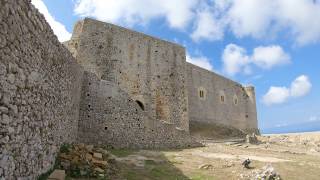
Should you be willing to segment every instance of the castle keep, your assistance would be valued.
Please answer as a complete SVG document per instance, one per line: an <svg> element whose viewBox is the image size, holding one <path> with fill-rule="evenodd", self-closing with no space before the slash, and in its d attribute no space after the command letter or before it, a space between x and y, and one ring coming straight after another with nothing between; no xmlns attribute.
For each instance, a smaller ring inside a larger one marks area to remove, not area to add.
<svg viewBox="0 0 320 180"><path fill-rule="evenodd" d="M1 122L0 145L0 177L11 179L21 177L32 179L52 167L56 153L62 143L81 142L91 144L101 144L121 148L174 148L196 146L191 126L199 124L212 125L219 124L249 133L258 132L254 88L246 87L216 74L186 62L186 53L182 46L110 24L86 18L76 24L71 40L61 45L44 18L27 0L17 1L0 1L0 118Z"/></svg>

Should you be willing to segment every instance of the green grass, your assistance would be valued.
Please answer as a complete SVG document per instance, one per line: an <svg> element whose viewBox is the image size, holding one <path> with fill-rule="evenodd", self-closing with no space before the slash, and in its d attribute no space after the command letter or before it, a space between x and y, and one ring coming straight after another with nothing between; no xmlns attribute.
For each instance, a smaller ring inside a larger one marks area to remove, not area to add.
<svg viewBox="0 0 320 180"><path fill-rule="evenodd" d="M118 157L125 157L135 153L136 152L135 150L123 149L108 149L108 151L109 151L114 155Z"/></svg>
<svg viewBox="0 0 320 180"><path fill-rule="evenodd" d="M192 176L191 179L194 180L214 180L214 177L202 174L196 174Z"/></svg>
<svg viewBox="0 0 320 180"><path fill-rule="evenodd" d="M128 170L124 175L126 179L131 180L140 180L141 178L141 174L140 174L137 172L132 170Z"/></svg>
<svg viewBox="0 0 320 180"><path fill-rule="evenodd" d="M61 145L60 149L60 153L69 153L69 152L72 147L72 145L64 143L64 144Z"/></svg>
<svg viewBox="0 0 320 180"><path fill-rule="evenodd" d="M149 179L156 180L186 180L191 179L186 176L178 169L168 161L165 161L160 163L152 160L146 160L145 163L145 167L140 169L134 169L130 166L126 165L121 165L121 177L124 177L125 179L132 180L151 180Z"/></svg>

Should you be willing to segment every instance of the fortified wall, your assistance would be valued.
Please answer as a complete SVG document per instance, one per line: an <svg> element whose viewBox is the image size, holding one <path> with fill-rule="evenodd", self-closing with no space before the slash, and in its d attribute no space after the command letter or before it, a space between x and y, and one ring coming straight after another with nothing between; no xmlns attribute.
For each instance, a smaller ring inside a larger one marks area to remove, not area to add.
<svg viewBox="0 0 320 180"><path fill-rule="evenodd" d="M244 88L239 84L198 67L187 63L185 49L178 45L113 25L86 18L76 24L72 39L62 45L58 40L43 16L32 6L29 0L19 0L15 1L0 1L0 142L0 178L9 179L34 179L39 175L47 171L53 166L55 157L62 143L80 142L98 145L108 145L117 148L177 148L194 146L198 145L190 135L189 128L189 122L205 122L209 124L221 123L248 132L257 130L257 125L254 92L254 88Z"/></svg>
<svg viewBox="0 0 320 180"><path fill-rule="evenodd" d="M43 16L32 6L30 2L25 0L6 1L0 0L0 132L0 179L35 179L36 176L47 171L53 165L57 151L62 143L71 143L76 141L78 136L79 103L80 103L83 69L75 60L67 49L60 43Z"/></svg>
<svg viewBox="0 0 320 180"><path fill-rule="evenodd" d="M79 141L88 143L105 144L116 147L145 148L173 148L191 146L192 142L189 133L189 125L187 101L185 51L183 47L117 26L87 18L76 23L72 39L65 44L73 54L77 61L86 71L83 82L79 124Z"/></svg>
<svg viewBox="0 0 320 180"><path fill-rule="evenodd" d="M256 104L254 88L253 86L244 87L240 84L215 73L189 63L187 63L187 74L189 117L191 134L197 134L206 129L210 131L210 126L223 126L227 128L229 127L238 129L246 133L253 133L259 134L257 122Z"/></svg>
<svg viewBox="0 0 320 180"><path fill-rule="evenodd" d="M173 45L165 50L155 59L156 47L165 48L166 44L161 41L152 42L153 38L138 37L147 45L140 49L138 43L131 46L138 51L147 50L141 59L132 56L132 64L127 64L123 61L127 50L115 42L119 41L123 45L131 41L125 40L130 35L133 39L136 34L129 34L125 38L121 32L114 41L107 41L100 44L90 40L96 32L90 32L88 42L84 39L76 44L75 51L77 45L90 47L87 51L89 55L101 52L98 56L92 58L91 68L81 62L81 57L77 61L64 45L60 43L43 16L31 4L29 0L19 0L15 1L0 1L0 137L0 178L9 179L36 179L37 176L46 172L54 165L55 158L61 144L66 143L81 142L108 145L115 147L140 148L175 148L199 145L188 134L188 118L186 88L184 82L184 71L178 71L183 74L178 74L173 67L185 68L184 55L184 49ZM162 69L157 67L155 62L165 55L165 51L172 59L166 63L172 68ZM172 81L164 82L165 76L169 77L171 73L176 74ZM132 71L125 70L134 67L134 62L138 63ZM118 76L122 73L120 67L124 69L124 76ZM97 25L97 29L105 26ZM105 45L103 50L100 45ZM130 77L128 81L123 80ZM166 88L171 89L165 92ZM105 32L110 36L110 32ZM104 36L96 36L100 38ZM138 56L137 52L134 56Z"/></svg>
<svg viewBox="0 0 320 180"><path fill-rule="evenodd" d="M173 124L182 129L188 131L189 125L187 106L186 71L186 57L185 49L181 46L114 25L87 18L76 24L73 35L70 41L65 44L73 53L78 63L83 66L85 70L94 74L100 79L113 83L129 95L135 101L140 104L141 108L150 121L148 126L152 127L152 121L157 120Z"/></svg>

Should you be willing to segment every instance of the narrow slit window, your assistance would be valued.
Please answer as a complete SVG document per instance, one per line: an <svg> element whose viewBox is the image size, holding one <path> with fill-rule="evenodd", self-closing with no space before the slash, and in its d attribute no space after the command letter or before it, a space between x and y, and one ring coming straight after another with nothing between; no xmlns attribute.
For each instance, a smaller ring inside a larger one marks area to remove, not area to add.
<svg viewBox="0 0 320 180"><path fill-rule="evenodd" d="M224 96L220 96L221 103L222 102L226 101L225 100L225 97Z"/></svg>
<svg viewBox="0 0 320 180"><path fill-rule="evenodd" d="M136 102L140 107L143 111L144 109L144 104L140 101L136 100Z"/></svg>
<svg viewBox="0 0 320 180"><path fill-rule="evenodd" d="M200 98L204 98L204 91L202 90L199 91L199 96Z"/></svg>

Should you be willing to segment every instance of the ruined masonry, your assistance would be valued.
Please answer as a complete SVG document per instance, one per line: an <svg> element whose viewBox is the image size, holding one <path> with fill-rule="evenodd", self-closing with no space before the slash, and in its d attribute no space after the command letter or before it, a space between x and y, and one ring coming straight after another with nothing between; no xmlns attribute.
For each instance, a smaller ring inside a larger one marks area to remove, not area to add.
<svg viewBox="0 0 320 180"><path fill-rule="evenodd" d="M193 138L192 126L199 124L213 125L220 124L226 127L231 127L247 133L258 132L254 87L244 87L239 84L214 73L187 63L185 49L178 45L113 25L90 19L85 19L77 23L70 41L61 44L42 15L31 5L30 0L0 0L0 137L0 179L33 179L52 168L58 150L62 143L80 142L99 145L106 145L118 148L172 148L189 147L198 145Z"/></svg>

